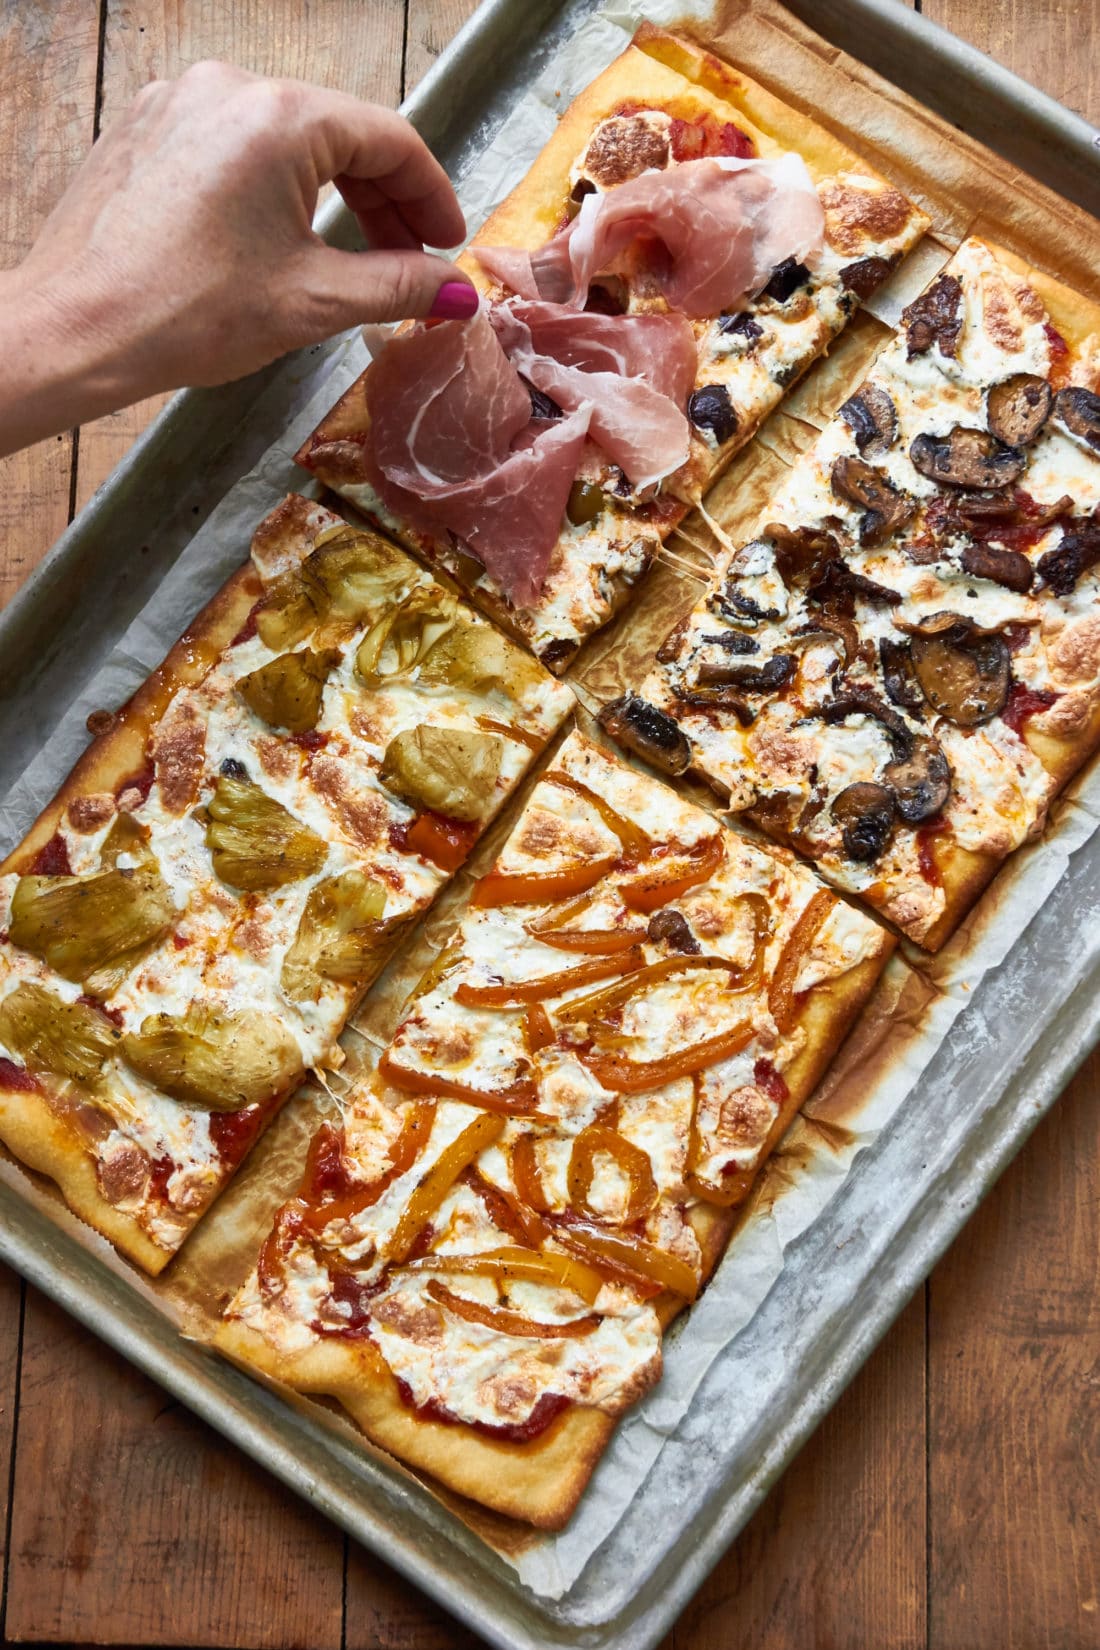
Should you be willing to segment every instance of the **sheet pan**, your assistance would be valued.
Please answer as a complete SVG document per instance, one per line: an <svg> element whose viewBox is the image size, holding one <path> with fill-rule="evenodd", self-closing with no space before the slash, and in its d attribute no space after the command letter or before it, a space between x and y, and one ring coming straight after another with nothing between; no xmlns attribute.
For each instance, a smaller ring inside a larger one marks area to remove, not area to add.
<svg viewBox="0 0 1100 1650"><path fill-rule="evenodd" d="M688 1417L666 1436L644 1493L587 1567L554 1598L521 1588L514 1572L406 1473L362 1451L346 1426L311 1405L293 1408L178 1336L145 1287L122 1264L92 1255L58 1222L50 1198L6 1176L0 1184L0 1254L163 1385L493 1642L507 1647L570 1644L647 1648L658 1639L841 1390L1096 1038L1100 943L1089 939L1100 900L1100 857L1090 831L1100 811L1100 786L1085 785L1069 808L1070 842L1043 904L1004 961L994 961L921 1078L921 1106L909 1106L862 1156L844 1191L786 1251L782 1273L730 1351L708 1368ZM180 557L229 487L261 460L274 430L285 428L354 356L347 340L302 355L226 392L186 392L174 400L0 619L4 791L65 717L111 648ZM966 104L970 133L999 145L1084 205L1095 204L1095 133L1042 96L888 0L832 0L794 7L847 50L865 43L867 59L905 89L981 86ZM520 94L597 7L597 0L489 0L417 90L406 109L452 169L491 144ZM223 580L224 565L185 557L194 609ZM737 1424L713 1425L732 1389L738 1394ZM274 464L261 477L275 492L297 480ZM333 208L324 229L336 241L348 234L347 220ZM1051 954L1060 957L1056 987L1038 988ZM671 1511L653 1548L654 1498ZM82 623L73 615L73 590L80 589ZM20 708L33 693L33 727ZM1026 980L1029 1017L1017 1013ZM1080 936L1066 960L1065 934ZM776 1378L795 1367L797 1384Z"/></svg>

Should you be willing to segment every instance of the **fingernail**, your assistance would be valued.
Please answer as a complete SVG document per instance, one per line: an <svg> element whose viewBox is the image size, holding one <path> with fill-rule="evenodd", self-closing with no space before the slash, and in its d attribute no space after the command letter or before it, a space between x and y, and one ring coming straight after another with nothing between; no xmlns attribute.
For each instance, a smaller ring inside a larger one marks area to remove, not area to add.
<svg viewBox="0 0 1100 1650"><path fill-rule="evenodd" d="M476 313L479 303L479 297L476 289L470 284L460 281L447 281L442 284L437 293L429 312L430 318L445 319L468 319Z"/></svg>

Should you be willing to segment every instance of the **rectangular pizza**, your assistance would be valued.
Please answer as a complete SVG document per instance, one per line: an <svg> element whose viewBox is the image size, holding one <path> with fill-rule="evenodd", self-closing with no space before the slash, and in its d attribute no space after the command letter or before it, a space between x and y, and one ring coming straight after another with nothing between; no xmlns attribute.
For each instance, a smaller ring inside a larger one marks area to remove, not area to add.
<svg viewBox="0 0 1100 1650"><path fill-rule="evenodd" d="M865 900L928 950L942 944L1009 853L1042 829L1051 800L1100 742L1100 308L1004 252L970 238L904 314L902 328L761 513L752 539L724 556L699 603L669 634L640 690L604 708L603 726L668 772L694 769L771 834L808 856L833 883Z"/></svg>
<svg viewBox="0 0 1100 1650"><path fill-rule="evenodd" d="M395 546L299 496L291 496L257 528L250 560L211 602L145 685L99 735L29 834L0 867L0 1141L26 1165L52 1178L74 1211L151 1274L161 1271L306 1070L340 1065L338 1038L347 1017L409 923L422 913L573 705L571 692Z"/></svg>
<svg viewBox="0 0 1100 1650"><path fill-rule="evenodd" d="M566 1522L620 1414L660 1377L662 1331L707 1282L760 1167L822 1075L894 946L886 929L827 889L787 851L749 840L574 732L537 783L496 863L474 888L466 916L421 982L375 1072L342 1096L340 1125L325 1123L313 1140L299 1193L282 1206L215 1339L224 1353L299 1390L335 1396L373 1442L483 1505L549 1529Z"/></svg>
<svg viewBox="0 0 1100 1650"><path fill-rule="evenodd" d="M373 520L464 584L474 600L556 672L565 668L582 642L617 612L673 527L928 226L924 213L830 134L709 53L647 24L624 53L572 103L528 174L483 226L476 245L460 258L486 300L472 322L425 322L397 333L306 441L297 460Z"/></svg>

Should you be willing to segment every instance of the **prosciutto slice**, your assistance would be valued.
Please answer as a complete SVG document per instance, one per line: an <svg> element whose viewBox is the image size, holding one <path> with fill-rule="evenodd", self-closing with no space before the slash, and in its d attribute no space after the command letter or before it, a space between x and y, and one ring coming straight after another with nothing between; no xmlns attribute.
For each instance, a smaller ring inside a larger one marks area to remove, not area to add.
<svg viewBox="0 0 1100 1650"><path fill-rule="evenodd" d="M450 531L463 538L515 605L531 605L541 591L590 423L592 404L582 402L565 418L551 422L533 419L530 395L503 351L484 308L469 322L448 322L395 335L368 368L364 390L373 415L363 459L369 480L389 509L423 531L438 534Z"/></svg>
<svg viewBox="0 0 1100 1650"><path fill-rule="evenodd" d="M607 191L586 195L575 220L533 253L511 248L472 248L485 270L519 296L582 308L594 275L614 272L618 262L639 243L659 243L661 254L646 260L670 307L692 318L704 318L734 309L763 287L775 266L790 256L802 262L821 253L825 223L819 197L802 159L791 152L770 161L718 157L680 163L664 171L648 171Z"/></svg>
<svg viewBox="0 0 1100 1650"><path fill-rule="evenodd" d="M684 408L696 376L697 352L691 324L679 314L622 316L581 313L547 302L512 302L494 307L490 317L509 358L518 371L568 413L591 405L589 434L638 489L657 482L680 467L689 455L690 429Z"/></svg>

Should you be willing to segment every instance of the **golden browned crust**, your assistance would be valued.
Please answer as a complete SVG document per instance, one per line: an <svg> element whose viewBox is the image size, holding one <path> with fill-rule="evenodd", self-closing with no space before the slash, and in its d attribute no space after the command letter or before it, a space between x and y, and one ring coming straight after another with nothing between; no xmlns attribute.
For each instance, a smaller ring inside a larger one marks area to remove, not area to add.
<svg viewBox="0 0 1100 1650"><path fill-rule="evenodd" d="M100 1192L91 1158L66 1123L52 1111L44 1093L0 1086L0 1141L27 1167L52 1179L67 1204L78 1217L109 1240L123 1254L152 1276L160 1273L174 1253L155 1244L134 1217L111 1204Z"/></svg>

